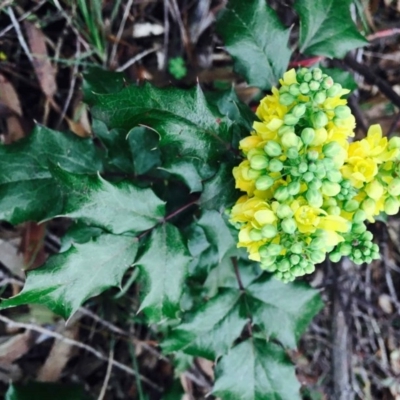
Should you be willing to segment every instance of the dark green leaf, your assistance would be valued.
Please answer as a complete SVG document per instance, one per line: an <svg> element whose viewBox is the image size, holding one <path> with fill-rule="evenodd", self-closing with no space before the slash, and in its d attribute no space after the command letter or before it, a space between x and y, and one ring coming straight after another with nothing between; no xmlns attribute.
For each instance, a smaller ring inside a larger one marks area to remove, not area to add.
<svg viewBox="0 0 400 400"><path fill-rule="evenodd" d="M26 138L10 145L0 145L0 218L15 224L28 220L40 221L60 211L60 191L53 179L49 170L49 163L58 164L67 171L79 174L92 174L102 170L102 165L100 159L91 139L83 139L73 134L57 132L41 126L36 126L32 134Z"/></svg>
<svg viewBox="0 0 400 400"><path fill-rule="evenodd" d="M2 301L0 305L2 309L19 305L36 303L45 305L54 312L66 318L73 314L86 299L99 294L110 287L120 285L123 274L133 264L138 248L138 240L131 237L104 234L89 242L82 244L75 244L66 252L52 256L42 267L28 272L24 288L17 296Z"/></svg>
<svg viewBox="0 0 400 400"><path fill-rule="evenodd" d="M253 323L260 326L267 337L271 337L277 339L285 346L295 348L298 340L312 319L321 309L323 304L318 291L301 282L297 282L285 284L273 278L269 275L264 275L251 284L246 288L247 300L251 315L253 316Z"/></svg>
<svg viewBox="0 0 400 400"><path fill-rule="evenodd" d="M233 58L236 71L244 76L249 85L259 87L263 89L269 89L276 84L287 68L291 53L288 48L289 30L284 27L273 9L268 6L265 0L229 0L227 6L218 17L217 30L224 41L226 48Z"/></svg>
<svg viewBox="0 0 400 400"><path fill-rule="evenodd" d="M222 163L217 172L212 178L204 182L204 189L200 198L199 203L202 208L222 211L232 205L238 197L239 192L235 188L235 181L232 172L234 165L229 163Z"/></svg>
<svg viewBox="0 0 400 400"><path fill-rule="evenodd" d="M140 232L150 228L157 224L164 215L165 209L164 202L157 197L151 189L139 188L128 182L111 183L98 176L83 176L70 174L58 168L53 168L52 172L65 193L62 211L58 216L63 216L79 219L87 224L99 227L116 234L127 232Z"/></svg>
<svg viewBox="0 0 400 400"><path fill-rule="evenodd" d="M179 303L182 292L182 288L187 271L187 267L190 261L190 257L179 230L174 226L168 223L164 223L154 229L146 245L145 251L137 262L141 269L145 280L144 298L141 305L140 309L145 311L150 320L154 322L158 322L165 318L176 318L176 313L179 309Z"/></svg>
<svg viewBox="0 0 400 400"><path fill-rule="evenodd" d="M358 31L352 19L350 11L350 6L351 0L321 0L317 1L311 0L297 0L294 6L300 17L300 51L306 54L326 56L333 58L344 58L347 52L358 47L368 44L368 42Z"/></svg>
<svg viewBox="0 0 400 400"><path fill-rule="evenodd" d="M216 369L216 380L213 391L214 395L225 400L300 400L300 395L299 393L300 385L295 376L295 369L288 359L283 349L278 345L258 339L249 339L232 348L228 355L224 356L218 363Z"/></svg>
<svg viewBox="0 0 400 400"><path fill-rule="evenodd" d="M168 352L180 350L184 351L185 353L214 360L219 356L226 353L229 349L234 341L238 338L245 325L247 320L240 314L241 292L237 290L228 289L221 292L216 296L210 300L196 312L192 316L191 320L178 326L163 344L163 349Z"/></svg>
<svg viewBox="0 0 400 400"><path fill-rule="evenodd" d="M42 382L33 382L23 385L11 384L5 396L5 400L54 400L55 396L59 400L87 400L91 398L86 394L81 386L69 384L70 385L56 383Z"/></svg>
<svg viewBox="0 0 400 400"><path fill-rule="evenodd" d="M232 122L221 115L215 107L208 104L199 86L189 91L173 88L159 89L147 83L142 86L131 86L116 94L96 95L95 104L92 110L94 117L105 122L109 129L123 129L128 131L137 126L143 126L148 127L157 132L160 137L159 146L163 153L163 161L170 166L175 162L180 162L184 159L192 162L197 159L204 163L214 163L225 155L230 146L231 136L230 127Z"/></svg>
<svg viewBox="0 0 400 400"><path fill-rule="evenodd" d="M180 178L180 180L184 182L190 190L191 193L196 192L200 192L202 189L202 183L201 178L198 172L198 169L193 161L189 162L190 161L182 161L174 162L171 166L163 165L161 169L166 171L173 175L174 175Z"/></svg>
<svg viewBox="0 0 400 400"><path fill-rule="evenodd" d="M83 87L84 101L90 104L94 101L95 94L99 94L116 93L123 89L125 85L125 76L123 73L119 72L108 71L98 67L92 67L87 70L84 74Z"/></svg>

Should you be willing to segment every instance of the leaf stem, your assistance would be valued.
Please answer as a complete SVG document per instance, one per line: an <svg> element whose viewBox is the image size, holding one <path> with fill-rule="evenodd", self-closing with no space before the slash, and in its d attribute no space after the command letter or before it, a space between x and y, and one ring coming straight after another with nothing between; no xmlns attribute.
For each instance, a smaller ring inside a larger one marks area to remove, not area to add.
<svg viewBox="0 0 400 400"><path fill-rule="evenodd" d="M241 291L245 291L245 289L242 281L241 278L238 265L237 258L235 257L231 257L231 259L235 272L236 278L238 282L239 287Z"/></svg>

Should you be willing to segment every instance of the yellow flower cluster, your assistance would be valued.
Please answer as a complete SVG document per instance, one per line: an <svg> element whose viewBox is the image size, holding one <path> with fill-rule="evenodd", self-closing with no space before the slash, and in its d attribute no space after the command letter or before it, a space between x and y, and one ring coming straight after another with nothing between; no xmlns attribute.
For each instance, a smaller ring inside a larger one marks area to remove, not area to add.
<svg viewBox="0 0 400 400"><path fill-rule="evenodd" d="M374 216L384 211L388 214L396 213L399 209L400 183L398 162L400 139L395 137L389 141L383 137L379 125L370 127L367 138L350 144L348 139L354 136L355 119L342 96L348 92L317 68L310 70L303 68L297 72L293 69L285 73L279 90L273 87L272 93L262 100L256 112L259 121L253 123L254 131L239 143L245 158L233 171L237 188L246 193L237 202L230 212L231 221L239 230L239 247L247 247L250 259L260 262L262 267L275 275L279 279L287 282L315 270L315 264L323 261L328 253L333 261L338 261L342 255L349 256L357 263L368 262L379 256L377 246L372 243L372 235L366 229L365 220L373 221Z"/></svg>

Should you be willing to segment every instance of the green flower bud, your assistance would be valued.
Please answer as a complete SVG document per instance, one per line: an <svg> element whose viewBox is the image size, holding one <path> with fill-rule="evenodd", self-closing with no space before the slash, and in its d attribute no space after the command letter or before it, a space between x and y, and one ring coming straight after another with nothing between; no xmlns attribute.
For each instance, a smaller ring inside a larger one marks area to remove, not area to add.
<svg viewBox="0 0 400 400"><path fill-rule="evenodd" d="M306 182L311 182L314 178L315 180L315 176L312 172L308 171L303 174L303 180Z"/></svg>
<svg viewBox="0 0 400 400"><path fill-rule="evenodd" d="M353 222L356 223L362 223L366 220L367 216L367 215L364 210L360 209L358 210L357 210L353 216Z"/></svg>
<svg viewBox="0 0 400 400"><path fill-rule="evenodd" d="M392 137L389 141L388 146L390 150L395 149L400 149L400 137Z"/></svg>
<svg viewBox="0 0 400 400"><path fill-rule="evenodd" d="M299 122L299 118L298 118L292 114L288 113L290 114L286 114L283 119L285 125L287 125L291 126L295 125Z"/></svg>
<svg viewBox="0 0 400 400"><path fill-rule="evenodd" d="M301 133L301 138L304 144L307 145L311 144L315 137L315 130L311 128L304 128Z"/></svg>
<svg viewBox="0 0 400 400"><path fill-rule="evenodd" d="M289 93L282 93L284 94L280 94L279 99L280 104L287 106L289 106L294 102L295 98Z"/></svg>
<svg viewBox="0 0 400 400"><path fill-rule="evenodd" d="M356 234L360 234L366 231L366 225L363 223L353 223L351 229L352 232Z"/></svg>
<svg viewBox="0 0 400 400"><path fill-rule="evenodd" d="M274 179L267 175L265 175L258 178L255 183L257 190L266 190L270 188L274 183L275 182Z"/></svg>
<svg viewBox="0 0 400 400"><path fill-rule="evenodd" d="M330 197L336 196L341 190L341 186L337 183L326 181L324 181L322 185L322 189L321 190L324 195Z"/></svg>
<svg viewBox="0 0 400 400"><path fill-rule="evenodd" d="M314 80L313 80L309 83L309 87L311 91L315 91L319 90L320 86L320 83Z"/></svg>
<svg viewBox="0 0 400 400"><path fill-rule="evenodd" d="M269 163L268 169L272 172L279 172L283 169L284 165L283 164L280 160L276 159L272 159Z"/></svg>
<svg viewBox="0 0 400 400"><path fill-rule="evenodd" d="M318 160L320 153L316 150L312 150L307 153L307 159L311 161L315 161ZM318 168L314 169L317 170L317 169ZM312 172L314 172L313 170Z"/></svg>
<svg viewBox="0 0 400 400"><path fill-rule="evenodd" d="M275 191L274 195L275 199L279 201L279 202L283 202L287 200L289 197L290 196L287 187L283 186L282 186Z"/></svg>
<svg viewBox="0 0 400 400"><path fill-rule="evenodd" d="M332 158L339 154L341 152L342 148L338 142L334 141L333 141L324 145L322 149L323 152L326 157Z"/></svg>
<svg viewBox="0 0 400 400"><path fill-rule="evenodd" d="M332 206L328 208L327 211L329 215L334 215L339 216L341 213L341 208L337 206Z"/></svg>
<svg viewBox="0 0 400 400"><path fill-rule="evenodd" d="M287 150L286 154L289 159L297 159L299 157L299 153L296 147L291 147Z"/></svg>
<svg viewBox="0 0 400 400"><path fill-rule="evenodd" d="M256 229L252 229L249 234L250 239L253 241L258 241L263 239L261 231Z"/></svg>
<svg viewBox="0 0 400 400"><path fill-rule="evenodd" d="M300 191L301 186L300 183L301 182L294 181L290 183L289 183L287 187L288 189L289 194L293 196L297 195Z"/></svg>
<svg viewBox="0 0 400 400"><path fill-rule="evenodd" d="M359 249L355 249L353 252L353 257L356 259L361 259L362 257L362 253Z"/></svg>
<svg viewBox="0 0 400 400"><path fill-rule="evenodd" d="M317 168L315 163L309 163L308 168L309 171L314 172L315 172Z"/></svg>
<svg viewBox="0 0 400 400"><path fill-rule="evenodd" d="M297 230L297 226L293 218L285 218L281 223L281 227L284 232L288 234L292 234Z"/></svg>
<svg viewBox="0 0 400 400"><path fill-rule="evenodd" d="M340 84L336 83L334 83L331 87L327 89L327 96L330 97L334 97L338 95L342 89L342 86Z"/></svg>
<svg viewBox="0 0 400 400"><path fill-rule="evenodd" d="M322 162L328 174L328 171L331 171L334 167L334 161L332 159L328 158L324 158L323 160L322 158Z"/></svg>
<svg viewBox="0 0 400 400"><path fill-rule="evenodd" d="M293 216L293 212L289 205L284 204L280 204L277 209L276 214L280 219L282 219Z"/></svg>
<svg viewBox="0 0 400 400"><path fill-rule="evenodd" d="M312 74L309 72L308 72L304 74L303 79L306 82L310 82L312 79Z"/></svg>
<svg viewBox="0 0 400 400"><path fill-rule="evenodd" d="M322 70L319 68L314 68L312 71L312 75L314 80L316 81L320 81L322 77Z"/></svg>
<svg viewBox="0 0 400 400"><path fill-rule="evenodd" d="M283 147L288 148L293 147L297 147L299 143L299 138L296 134L292 132L287 132L289 133L285 133L281 138L281 142Z"/></svg>
<svg viewBox="0 0 400 400"><path fill-rule="evenodd" d="M276 227L274 225L270 224L267 224L262 227L261 232L262 236L267 239L271 239L275 238L278 232Z"/></svg>
<svg viewBox="0 0 400 400"><path fill-rule="evenodd" d="M290 257L290 261L292 265L297 265L300 261L300 256L296 254L292 254Z"/></svg>
<svg viewBox="0 0 400 400"><path fill-rule="evenodd" d="M324 249L326 245L326 241L325 238L321 237L317 237L312 240L309 246L311 249L316 250Z"/></svg>
<svg viewBox="0 0 400 400"><path fill-rule="evenodd" d="M365 211L368 216L371 216L375 214L376 203L373 199L369 198L368 198L364 200L361 205L361 209Z"/></svg>
<svg viewBox="0 0 400 400"><path fill-rule="evenodd" d="M251 168L257 170L261 170L265 169L268 165L268 160L266 157L259 155L254 155L250 160L250 164Z"/></svg>
<svg viewBox="0 0 400 400"><path fill-rule="evenodd" d="M329 77L324 78L323 82L322 83L322 87L325 89L329 89L333 86L334 82L332 78L328 76Z"/></svg>
<svg viewBox="0 0 400 400"><path fill-rule="evenodd" d="M371 258L373 257L367 256L365 258L365 262L369 264L370 263L371 263L373 259Z"/></svg>
<svg viewBox="0 0 400 400"><path fill-rule="evenodd" d="M285 125L281 126L278 130L278 135L281 136L286 133L289 132L293 132L294 134L294 130L293 126L290 126Z"/></svg>
<svg viewBox="0 0 400 400"><path fill-rule="evenodd" d="M348 106L342 105L338 105L340 106L335 107L334 112L337 118L343 119L348 118L351 114L351 110Z"/></svg>
<svg viewBox="0 0 400 400"><path fill-rule="evenodd" d="M313 114L312 113L311 119L313 126L316 129L325 127L328 123L328 118L324 112L322 111L318 111Z"/></svg>
<svg viewBox="0 0 400 400"><path fill-rule="evenodd" d="M326 256L324 252L320 251L315 251L311 253L310 258L312 262L318 264L324 261Z"/></svg>
<svg viewBox="0 0 400 400"><path fill-rule="evenodd" d="M372 232L368 231L365 231L361 236L361 240L364 241L371 241L373 240L373 236Z"/></svg>
<svg viewBox="0 0 400 400"><path fill-rule="evenodd" d="M344 205L344 210L348 212L353 212L357 210L360 206L359 202L355 200L348 200Z"/></svg>
<svg viewBox="0 0 400 400"><path fill-rule="evenodd" d="M297 104L296 107L295 105L291 111L292 114L297 118L301 118L305 113L306 109L306 105L301 103L302 104Z"/></svg>
<svg viewBox="0 0 400 400"><path fill-rule="evenodd" d="M304 83L301 83L299 89L301 94L305 95L309 93L310 91L309 85L305 82L302 82Z"/></svg>
<svg viewBox="0 0 400 400"><path fill-rule="evenodd" d="M387 215L394 215L398 213L399 211L400 204L399 200L393 197L390 197L385 201L384 206L384 210Z"/></svg>
<svg viewBox="0 0 400 400"><path fill-rule="evenodd" d="M334 183L338 183L342 181L342 175L339 171L335 170L329 170L326 172L326 176L329 181Z"/></svg>
<svg viewBox="0 0 400 400"><path fill-rule="evenodd" d="M264 146L264 150L267 155L271 157L276 157L281 155L282 154L282 150L280 146L276 141L271 140Z"/></svg>
<svg viewBox="0 0 400 400"><path fill-rule="evenodd" d="M314 207L319 208L321 207L323 203L323 199L321 194L320 192L315 190L310 189L306 192L306 196L305 196L310 206Z"/></svg>
<svg viewBox="0 0 400 400"><path fill-rule="evenodd" d="M325 102L326 98L326 93L321 91L316 93L313 99L314 103L319 104L321 104Z"/></svg>
<svg viewBox="0 0 400 400"><path fill-rule="evenodd" d="M290 251L295 254L302 254L303 252L303 247L301 243L296 243L291 246Z"/></svg>
<svg viewBox="0 0 400 400"><path fill-rule="evenodd" d="M309 265L309 263L306 259L302 259L299 264L300 267L304 269L308 267L307 266Z"/></svg>
<svg viewBox="0 0 400 400"><path fill-rule="evenodd" d="M257 178L261 176L262 173L261 170L257 170L250 168L249 169L247 173L248 178L252 180L256 180Z"/></svg>
<svg viewBox="0 0 400 400"><path fill-rule="evenodd" d="M307 172L308 168L308 164L305 162L301 162L298 167L298 169L300 173L304 173Z"/></svg>
<svg viewBox="0 0 400 400"><path fill-rule="evenodd" d="M304 77L305 74L309 72L309 69L304 67L300 69L297 72L296 77L298 81L300 80L302 81Z"/></svg>
<svg viewBox="0 0 400 400"><path fill-rule="evenodd" d="M400 178L396 178L392 180L388 186L388 191L391 196L395 196L396 197L400 195Z"/></svg>
<svg viewBox="0 0 400 400"><path fill-rule="evenodd" d="M284 272L289 270L291 266L289 260L288 261L285 257L284 259L280 260L277 265L279 271Z"/></svg>
<svg viewBox="0 0 400 400"><path fill-rule="evenodd" d="M305 276L305 272L301 266L297 265L291 269L291 271L295 277Z"/></svg>
<svg viewBox="0 0 400 400"><path fill-rule="evenodd" d="M268 256L261 259L261 268L270 272L275 272L277 269L276 264L275 266L276 258L277 257L272 256Z"/></svg>
<svg viewBox="0 0 400 400"><path fill-rule="evenodd" d="M304 271L308 274L310 274L314 272L315 270L315 265L311 264L313 263L308 263L308 264L304 269Z"/></svg>
<svg viewBox="0 0 400 400"><path fill-rule="evenodd" d="M282 246L277 244L272 243L268 245L268 251L270 255L276 256L280 255L281 252L283 248Z"/></svg>
<svg viewBox="0 0 400 400"><path fill-rule="evenodd" d="M340 244L339 249L341 255L345 256L349 256L351 253L353 249L352 245L344 242Z"/></svg>
<svg viewBox="0 0 400 400"><path fill-rule="evenodd" d="M336 251L329 253L329 258L332 262L336 263L340 261L341 257L342 257L340 253Z"/></svg>
<svg viewBox="0 0 400 400"><path fill-rule="evenodd" d="M289 93L293 96L296 97L300 94L300 90L299 89L300 85L296 83L291 85L290 85L289 89Z"/></svg>
<svg viewBox="0 0 400 400"><path fill-rule="evenodd" d="M317 191L321 188L322 184L322 182L317 180L314 180L308 183L308 189L312 189Z"/></svg>

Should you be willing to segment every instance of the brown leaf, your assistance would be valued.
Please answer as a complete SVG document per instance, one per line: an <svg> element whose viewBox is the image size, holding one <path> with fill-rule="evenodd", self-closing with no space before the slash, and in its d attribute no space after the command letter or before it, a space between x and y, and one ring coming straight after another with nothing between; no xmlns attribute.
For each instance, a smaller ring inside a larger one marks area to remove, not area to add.
<svg viewBox="0 0 400 400"><path fill-rule="evenodd" d="M55 70L51 64L47 52L45 40L45 35L33 24L27 21L24 21L24 25L28 38L29 44L33 58L33 66L40 85L43 92L48 98L52 98L56 92L57 88L55 77Z"/></svg>
<svg viewBox="0 0 400 400"><path fill-rule="evenodd" d="M39 224L32 222L27 222L24 230L22 239L21 248L24 258L24 265L27 270L36 268L42 265L46 259L46 254L44 248L44 240L46 232L46 223Z"/></svg>
<svg viewBox="0 0 400 400"><path fill-rule="evenodd" d="M26 332L12 336L11 338L4 342L0 346L0 363L5 364L10 364L27 353L33 344L32 338L31 331L26 331Z"/></svg>

